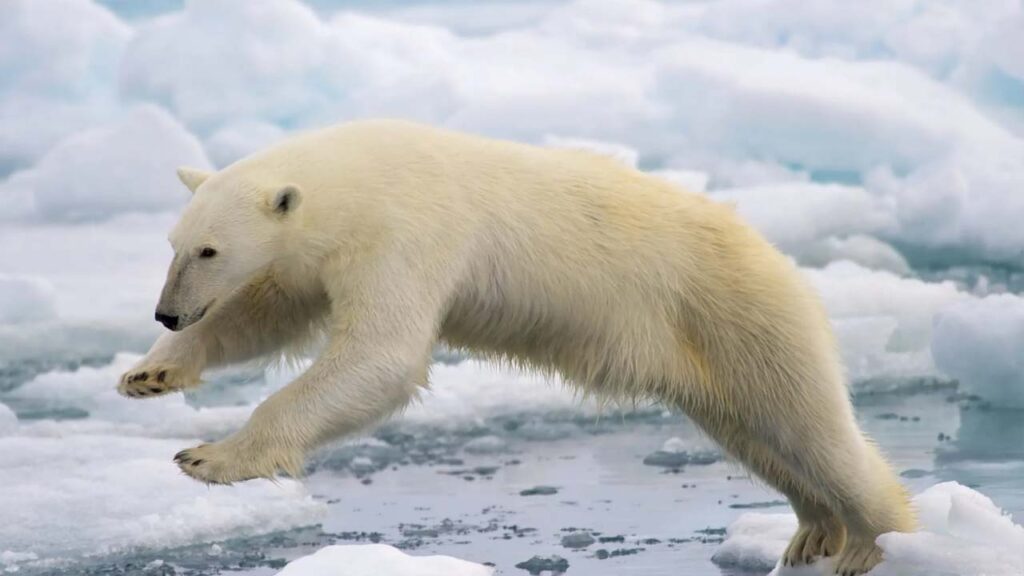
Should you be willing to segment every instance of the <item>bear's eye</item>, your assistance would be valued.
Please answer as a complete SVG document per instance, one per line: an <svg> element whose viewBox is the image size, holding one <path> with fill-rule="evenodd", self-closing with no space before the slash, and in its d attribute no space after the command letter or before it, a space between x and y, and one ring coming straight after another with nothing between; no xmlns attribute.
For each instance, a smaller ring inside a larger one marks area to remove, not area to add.
<svg viewBox="0 0 1024 576"><path fill-rule="evenodd" d="M217 253L217 251L210 247L205 247L199 252L199 257L205 259L214 257Z"/></svg>

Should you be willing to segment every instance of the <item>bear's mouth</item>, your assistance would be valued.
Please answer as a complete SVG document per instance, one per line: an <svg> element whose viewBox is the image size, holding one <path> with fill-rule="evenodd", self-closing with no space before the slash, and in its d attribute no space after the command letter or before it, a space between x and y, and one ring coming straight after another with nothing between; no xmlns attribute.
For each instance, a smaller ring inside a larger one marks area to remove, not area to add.
<svg viewBox="0 0 1024 576"><path fill-rule="evenodd" d="M178 324L175 331L179 331L200 321L215 302L215 300L213 300L197 312L182 319Z"/></svg>

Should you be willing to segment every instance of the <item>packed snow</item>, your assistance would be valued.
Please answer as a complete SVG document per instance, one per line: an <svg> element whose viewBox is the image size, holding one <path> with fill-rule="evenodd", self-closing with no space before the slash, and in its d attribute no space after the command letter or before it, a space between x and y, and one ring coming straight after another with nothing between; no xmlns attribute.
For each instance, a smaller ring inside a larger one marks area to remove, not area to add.
<svg viewBox="0 0 1024 576"><path fill-rule="evenodd" d="M987 497L955 482L945 482L934 486L917 495L913 500L920 524L920 530L913 533L891 533L879 536L878 543L884 551L883 562L868 574L872 576L958 576L972 574L984 574L988 576L1014 576L1024 573L1024 527L1017 524ZM811 576L832 574L829 560L820 560L812 567L786 568L777 564L797 526L796 517L791 514L746 513L728 527L726 539L715 553L714 561L724 568L757 571L772 570L771 576Z"/></svg>
<svg viewBox="0 0 1024 576"><path fill-rule="evenodd" d="M290 562L277 576L490 576L494 570L485 566L446 556L414 556L406 554L392 546L381 544L371 545L342 545L328 546L312 554Z"/></svg>

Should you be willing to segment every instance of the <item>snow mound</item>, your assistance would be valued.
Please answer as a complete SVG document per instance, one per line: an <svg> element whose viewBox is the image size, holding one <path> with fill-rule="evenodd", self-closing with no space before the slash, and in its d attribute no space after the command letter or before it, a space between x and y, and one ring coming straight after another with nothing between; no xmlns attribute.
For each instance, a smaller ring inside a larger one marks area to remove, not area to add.
<svg viewBox="0 0 1024 576"><path fill-rule="evenodd" d="M323 43L324 32L322 23L310 8L298 1L273 0L256 4L239 0L226 0L213 3L188 1L183 10L141 24L126 51L122 69L123 89L128 96L156 101L165 105L188 125L202 132L215 128L224 121L259 118L276 123L293 121L306 110L318 108L324 104L309 84L317 81L318 67L326 64Z"/></svg>
<svg viewBox="0 0 1024 576"><path fill-rule="evenodd" d="M224 167L239 159L270 146L285 137L285 131L275 125L256 121L243 121L219 129L208 138L205 143L206 150L214 164L219 167Z"/></svg>
<svg viewBox="0 0 1024 576"><path fill-rule="evenodd" d="M890 199L876 197L860 187L802 182L791 182L743 188L716 190L709 195L719 201L735 204L739 214L779 248L802 263L823 265L833 260L847 259L872 268L881 267L904 273L910 268L896 250L872 236L894 232L898 228L894 202Z"/></svg>
<svg viewBox="0 0 1024 576"><path fill-rule="evenodd" d="M0 193L16 198L14 213L7 211L8 217L63 221L102 220L120 212L156 212L176 209L184 204L189 196L175 176L175 168L182 164L204 167L209 165L200 142L166 111L153 105L141 105L129 111L115 123L77 133L58 143L32 168L15 173L0 186Z"/></svg>
<svg viewBox="0 0 1024 576"><path fill-rule="evenodd" d="M791 536L795 533L798 523L794 514L744 513L728 527L726 539L713 554L712 561L721 567L733 567L761 572L772 570L784 552Z"/></svg>
<svg viewBox="0 0 1024 576"><path fill-rule="evenodd" d="M0 403L0 436L12 434L17 430L18 424L18 419L16 415L9 407L2 403Z"/></svg>
<svg viewBox="0 0 1024 576"><path fill-rule="evenodd" d="M612 158L632 168L637 168L639 163L639 152L632 148L620 144L589 139L569 138L552 135L546 135L543 140L544 145L554 148L572 149L586 151Z"/></svg>
<svg viewBox="0 0 1024 576"><path fill-rule="evenodd" d="M18 324L53 319L55 315L55 297L52 285L44 279L31 277L17 276L0 273L0 325L7 324Z"/></svg>
<svg viewBox="0 0 1024 576"><path fill-rule="evenodd" d="M120 58L132 30L107 10L88 0L57 0L42 2L31 0L6 0L0 3L0 37L5 38L0 48L0 149L0 176L15 168L30 164L56 142L67 135L109 118L116 111L117 77Z"/></svg>
<svg viewBox="0 0 1024 576"><path fill-rule="evenodd" d="M1021 53L1020 36L1011 31L1019 31L1024 12L1019 3L999 0L984 0L980 3L957 0L890 2L883 0L870 0L839 6L829 0L809 0L789 10L778 10L776 5L755 0L726 0L707 4L690 25L704 34L758 46L791 50L813 58L832 56L850 59L897 59L907 62L939 79L947 79L960 88L983 98L992 97L993 81L998 74L1024 82L1024 73L1019 60L1009 56Z"/></svg>
<svg viewBox="0 0 1024 576"><path fill-rule="evenodd" d="M884 552L884 561L871 572L870 576L1015 576L1024 573L1024 527L1016 524L985 495L954 482L946 482L931 487L913 498L921 526L920 531L908 534L891 533L880 536L878 542ZM797 525L794 514L772 514L746 513L727 528L727 538L713 556L713 562L723 567L755 571L775 567L770 576L823 576L832 574L830 561L821 560L813 566L794 569L776 565Z"/></svg>
<svg viewBox="0 0 1024 576"><path fill-rule="evenodd" d="M964 301L941 311L935 320L931 348L937 367L947 374L959 380L960 390L978 395L998 407L1024 408L1024 304L1024 298L1007 293Z"/></svg>
<svg viewBox="0 0 1024 576"><path fill-rule="evenodd" d="M837 336L850 380L856 384L874 380L915 377L939 376L931 356L932 320L938 312L970 296L958 290L953 282L930 283L911 278L903 278L890 272L868 269L850 262L835 262L822 269L804 269L805 274L824 301Z"/></svg>
<svg viewBox="0 0 1024 576"><path fill-rule="evenodd" d="M369 545L336 545L324 547L313 554L292 561L279 572L276 576L490 576L494 571L489 567L447 556L415 556L409 555L391 546L382 544Z"/></svg>
<svg viewBox="0 0 1024 576"><path fill-rule="evenodd" d="M709 178L708 174L699 171L689 170L667 169L661 169L648 172L650 175L661 178L675 185L692 192L702 192L706 191Z"/></svg>

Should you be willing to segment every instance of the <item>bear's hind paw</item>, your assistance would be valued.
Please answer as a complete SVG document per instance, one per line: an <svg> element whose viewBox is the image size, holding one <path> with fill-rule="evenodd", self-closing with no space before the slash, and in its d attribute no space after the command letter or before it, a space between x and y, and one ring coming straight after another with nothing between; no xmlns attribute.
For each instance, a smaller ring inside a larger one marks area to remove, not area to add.
<svg viewBox="0 0 1024 576"><path fill-rule="evenodd" d="M209 484L229 484L257 478L273 478L275 474L282 470L294 477L301 475L303 457L274 457L271 452L255 452L243 449L228 441L202 445L189 449L183 450L174 456L174 461L186 475L196 480Z"/></svg>
<svg viewBox="0 0 1024 576"><path fill-rule="evenodd" d="M792 538L782 558L782 566L799 566L807 564L811 564L821 557L830 557L836 554L841 547L844 533L841 526L834 526L824 522L805 525L801 524L796 533Z"/></svg>
<svg viewBox="0 0 1024 576"><path fill-rule="evenodd" d="M859 576L868 572L876 566L882 559L882 550L870 539L848 539L835 564L835 575L840 576Z"/></svg>

